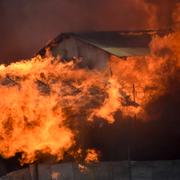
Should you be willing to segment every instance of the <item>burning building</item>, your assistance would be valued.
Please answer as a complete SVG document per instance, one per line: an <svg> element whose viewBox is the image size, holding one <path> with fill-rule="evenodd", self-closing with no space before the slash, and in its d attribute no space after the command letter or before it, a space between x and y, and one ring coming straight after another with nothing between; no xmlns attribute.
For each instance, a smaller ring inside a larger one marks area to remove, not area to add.
<svg viewBox="0 0 180 180"><path fill-rule="evenodd" d="M178 32L166 33L162 31L145 31L143 32L105 32L83 33L68 33L62 34L39 51L38 55L31 59L13 63L7 66L0 65L0 97L4 100L0 102L0 112L2 116L0 120L0 144L1 148L0 153L4 158L14 157L18 152L22 155L20 159L21 164L31 164L35 162L60 162L75 161L79 165L79 169L86 172L86 164L100 161L111 161L107 164L102 163L93 170L93 165L89 167L94 174L89 178L110 179L123 177L131 179L131 165L126 162L121 164L112 161L129 160L128 162L141 160L146 161L152 160L154 161L144 163L134 163L135 172L148 172L148 179L162 177L168 168L172 169L172 177L179 179L179 161L168 161L166 167L160 168L164 173L157 174L160 169L156 169L158 162L154 160L171 160L180 158L179 151L179 133L176 128L180 124L178 115L179 99L179 62L180 58L179 45L180 36ZM66 164L62 165L63 173L71 172L71 179L74 175L80 176L76 165L69 163L66 168ZM62 178L59 165L46 168L52 179ZM33 174L30 168L20 172L20 177L24 172L30 179ZM44 166L38 165L36 171L40 173L39 177L43 176ZM108 173L95 176L99 168ZM141 173L133 176L137 178L142 177ZM51 168L59 170L51 172ZM123 170L118 172L117 167Z"/></svg>
<svg viewBox="0 0 180 180"><path fill-rule="evenodd" d="M153 36L157 35L161 35L161 36L165 35L168 31L150 31L134 31L106 32L102 32L80 33L67 33L61 34L39 51L39 55L44 55L48 47L52 53L55 58L59 55L63 57L61 58L68 61L75 58L79 58L84 61L81 62L81 66L87 67L90 69L94 68L101 69L106 68L106 67L111 56L115 56L120 58L124 58L135 56L144 56L150 54L149 44L151 41Z"/></svg>

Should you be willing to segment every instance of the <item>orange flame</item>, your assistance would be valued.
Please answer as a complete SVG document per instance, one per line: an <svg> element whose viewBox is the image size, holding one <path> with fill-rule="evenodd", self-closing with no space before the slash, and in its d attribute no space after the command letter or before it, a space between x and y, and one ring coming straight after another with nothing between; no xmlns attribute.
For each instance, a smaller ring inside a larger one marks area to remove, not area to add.
<svg viewBox="0 0 180 180"><path fill-rule="evenodd" d="M146 105L154 99L165 92L168 79L176 73L180 66L180 33L176 32L163 38L155 37L151 44L151 48L152 52L150 56L142 57L130 57L126 60L111 56L110 63L111 75L104 72L98 72L77 68L75 63L71 62L66 63L62 63L51 56L44 58L38 56L31 59L11 64L8 66L0 65L0 112L1 116L0 121L0 153L3 157L8 158L13 156L20 151L23 155L21 159L22 163L30 163L36 160L38 153L47 153L56 156L58 160L64 159L64 153L68 153L73 147L77 146L76 138L78 134L75 123L84 119L94 121L96 117L104 119L107 123L111 123L115 122L114 115L117 111L121 111L124 116L132 116L137 115L139 118L148 119L146 112ZM85 162L98 161L98 153L94 150L88 150Z"/></svg>
<svg viewBox="0 0 180 180"><path fill-rule="evenodd" d="M98 162L99 160L99 153L94 149L89 149L88 148L87 153L85 160L86 163Z"/></svg>

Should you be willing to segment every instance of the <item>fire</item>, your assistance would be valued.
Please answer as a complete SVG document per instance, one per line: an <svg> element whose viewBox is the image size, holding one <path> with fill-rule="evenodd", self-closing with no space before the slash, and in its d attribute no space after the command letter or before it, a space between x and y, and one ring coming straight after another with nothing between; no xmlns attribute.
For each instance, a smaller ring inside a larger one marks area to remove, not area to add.
<svg viewBox="0 0 180 180"><path fill-rule="evenodd" d="M85 160L86 163L97 162L99 161L99 153L94 149L89 149L88 148L87 153Z"/></svg>
<svg viewBox="0 0 180 180"><path fill-rule="evenodd" d="M127 116L132 117L137 116L137 119L151 119L145 110L149 103L161 95L166 92L169 79L179 72L180 64L180 33L176 32L163 37L155 37L151 44L151 55L144 57L130 57L125 60L112 56L108 67L108 71L103 72L94 70L81 69L72 61L65 63L60 62L59 60L51 56L43 58L39 56L33 58L29 60L13 63L7 66L0 64L0 112L1 116L0 121L0 153L3 157L8 158L13 156L18 152L22 153L21 163L32 163L38 158L38 154L49 154L57 157L58 160L62 160L65 154L74 154L75 158L77 153L71 151L77 151L77 146L82 147L78 143L77 138L79 133L77 129L78 123L84 122L91 123L99 118L108 123L112 123L115 121L114 114L119 110L125 118ZM83 159L87 162L98 161L98 154L94 149L87 150L87 156Z"/></svg>
<svg viewBox="0 0 180 180"><path fill-rule="evenodd" d="M53 180L58 180L60 178L61 174L58 172L53 171L51 175L52 179Z"/></svg>
<svg viewBox="0 0 180 180"><path fill-rule="evenodd" d="M116 78L117 77L110 77L107 83L108 83L106 91L108 93L108 97L105 100L100 108L95 110L94 111L92 114L93 116L97 116L105 119L108 120L109 123L113 123L114 121L113 113L117 111L120 107L121 103L119 95L120 97L120 95L119 91L120 87L118 82Z"/></svg>
<svg viewBox="0 0 180 180"><path fill-rule="evenodd" d="M157 36L154 38L150 45L151 49L151 55L144 57L130 57L125 60L114 57L111 58L111 68L114 76L118 77L119 86L121 87L120 90L121 97L126 101L124 102L121 98L121 107L125 115L137 115L144 119L148 118L145 109L146 105L151 101L162 95L166 92L167 88L167 84L170 78L177 74L180 67L180 52L179 50L180 46L179 41L180 43L180 33L174 33L166 36L162 38Z"/></svg>
<svg viewBox="0 0 180 180"><path fill-rule="evenodd" d="M66 152L76 144L75 137L77 134L76 130L71 126L81 119L81 115L86 108L88 112L93 107L99 106L104 97L99 100L99 96L103 96L104 92L97 94L97 102L93 103L94 99L93 91L97 89L97 90L101 91L106 77L102 76L97 72L86 71L82 69L77 69L73 63L60 63L52 57L50 57L43 59L40 57L36 57L30 60L14 63L6 67L2 65L0 73L1 79L1 84L0 89L2 101L0 103L1 112L0 127L1 134L0 139L0 145L4 148L1 148L0 153L6 158L14 156L18 152L23 152L22 163L29 163L34 161L38 152L51 154L57 156L58 161L59 160L63 159L64 152ZM75 116L74 119L70 116Z"/></svg>

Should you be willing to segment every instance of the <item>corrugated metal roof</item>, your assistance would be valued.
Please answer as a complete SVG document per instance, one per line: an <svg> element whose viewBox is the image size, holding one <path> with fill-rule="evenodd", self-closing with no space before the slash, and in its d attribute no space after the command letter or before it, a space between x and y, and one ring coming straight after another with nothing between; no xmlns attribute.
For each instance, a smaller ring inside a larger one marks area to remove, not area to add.
<svg viewBox="0 0 180 180"><path fill-rule="evenodd" d="M73 37L87 43L97 47L111 54L119 57L136 56L141 56L148 55L149 53L149 44L154 34L163 35L168 32L166 31L141 31L127 32L123 31L125 32L100 32L80 33L66 33L62 34L56 38L50 43L45 47L51 47L53 50L53 47L60 43L66 38ZM42 54L43 53L45 48L44 48L40 50L40 54Z"/></svg>
<svg viewBox="0 0 180 180"><path fill-rule="evenodd" d="M123 57L134 56L144 56L150 53L149 48L124 48L112 47L110 48L101 48L104 50L110 53L119 57Z"/></svg>

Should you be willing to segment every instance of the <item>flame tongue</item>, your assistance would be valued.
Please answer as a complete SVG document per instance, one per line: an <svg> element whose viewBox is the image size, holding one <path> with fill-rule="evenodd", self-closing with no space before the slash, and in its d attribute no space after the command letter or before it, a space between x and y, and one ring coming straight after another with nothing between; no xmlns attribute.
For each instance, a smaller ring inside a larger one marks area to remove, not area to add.
<svg viewBox="0 0 180 180"><path fill-rule="evenodd" d="M77 121L77 117L81 118L84 110L87 109L87 112L90 108L97 107L103 100L103 95L105 92L100 93L103 85L104 78L97 73L90 72L80 69L75 68L72 62L64 64L62 63L58 63L51 57L43 59L36 57L31 60L15 63L6 67L2 65L0 72L1 78L0 95L2 100L0 103L1 112L0 127L1 132L0 137L0 145L4 148L1 148L0 153L6 158L13 156L18 152L23 152L23 156L22 163L34 162L37 152L46 153L57 156L58 159L63 159L64 152L66 152L76 144L75 140L76 130L72 128L74 121ZM96 102L93 103L94 99L93 91L99 91L99 93L94 96L99 97ZM76 119L71 118L75 115ZM94 84L97 84L95 88Z"/></svg>
<svg viewBox="0 0 180 180"><path fill-rule="evenodd" d="M36 158L37 152L46 153L56 156L59 160L64 158L64 153L77 154L70 152L75 147L81 147L81 143L77 145L77 138L78 134L77 127L81 122L88 122L100 118L109 123L114 123L114 113L121 111L124 116L132 116L137 115L137 117L142 119L149 118L146 112L146 107L152 100L165 93L168 81L170 77L177 73L180 65L180 44L180 37L179 33L175 33L162 38L156 37L151 44L152 50L152 55L147 57L130 57L126 61L112 57L110 61L111 75L106 72L89 71L84 69L79 69L73 62L65 63L61 63L52 57L42 58L38 56L30 60L14 63L8 66L0 65L0 112L1 116L0 121L0 154L7 158L14 156L18 152L23 152L22 163L28 163L33 162ZM89 155L84 159L90 161L93 159L98 160L94 149L88 151Z"/></svg>

